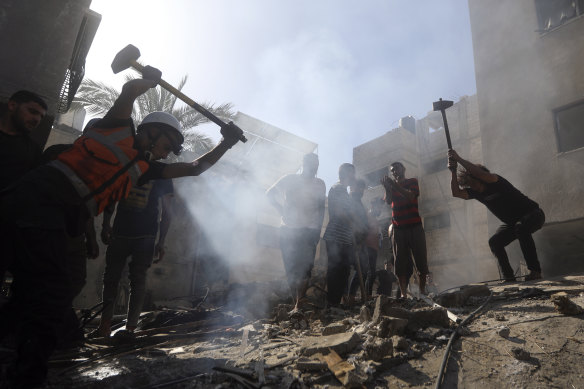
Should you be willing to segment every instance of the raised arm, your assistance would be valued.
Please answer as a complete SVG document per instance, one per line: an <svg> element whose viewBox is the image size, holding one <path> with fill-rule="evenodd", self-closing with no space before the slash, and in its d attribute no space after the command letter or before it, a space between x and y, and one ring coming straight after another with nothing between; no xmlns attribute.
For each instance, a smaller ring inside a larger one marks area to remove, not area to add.
<svg viewBox="0 0 584 389"><path fill-rule="evenodd" d="M461 198L466 200L470 199L467 190L461 189L458 183L457 170L457 161L452 158L448 158L448 167L451 172L451 190L453 197Z"/></svg>
<svg viewBox="0 0 584 389"><path fill-rule="evenodd" d="M453 160L460 164L474 177L486 183L493 183L498 181L498 176L486 171L480 167L466 160L459 156L455 150L451 149L448 152L448 158Z"/></svg>
<svg viewBox="0 0 584 389"><path fill-rule="evenodd" d="M136 98L144 93L149 89L157 85L157 81L146 79L133 79L124 84L122 91L114 103L112 107L105 116L105 118L112 119L127 119L131 117L134 102Z"/></svg>
<svg viewBox="0 0 584 389"><path fill-rule="evenodd" d="M187 176L198 176L212 166L234 145L238 142L242 131L236 126L230 123L221 128L221 133L224 137L219 144L210 151L190 163L174 163L166 165L162 172L162 178L175 178Z"/></svg>

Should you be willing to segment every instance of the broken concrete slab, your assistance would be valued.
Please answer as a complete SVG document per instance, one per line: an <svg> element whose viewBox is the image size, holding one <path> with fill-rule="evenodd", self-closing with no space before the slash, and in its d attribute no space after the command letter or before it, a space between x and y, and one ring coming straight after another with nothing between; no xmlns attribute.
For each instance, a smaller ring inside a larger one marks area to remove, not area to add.
<svg viewBox="0 0 584 389"><path fill-rule="evenodd" d="M562 314L567 315L578 315L584 312L584 309L570 300L566 292L560 292L552 295L551 299L554 304L556 311Z"/></svg>
<svg viewBox="0 0 584 389"><path fill-rule="evenodd" d="M306 358L305 357L301 357L297 360L296 364L296 368L301 371L319 371L324 370L327 368L327 364L324 362L319 360Z"/></svg>
<svg viewBox="0 0 584 389"><path fill-rule="evenodd" d="M364 343L365 356L369 359L376 361L380 361L384 358L393 356L393 343L392 339L388 339L375 337L368 340Z"/></svg>
<svg viewBox="0 0 584 389"><path fill-rule="evenodd" d="M391 337L395 335L403 335L408 324L408 320L406 319L386 316L382 316L379 324L379 328L377 334L380 337L384 338Z"/></svg>
<svg viewBox="0 0 584 389"><path fill-rule="evenodd" d="M442 308L429 308L431 309L426 309L414 311L411 312L408 321L408 329L411 327L424 328L428 326L450 327L450 321L446 309Z"/></svg>
<svg viewBox="0 0 584 389"><path fill-rule="evenodd" d="M361 337L356 333L352 332L350 333L345 333L316 337L309 337L305 338L301 345L300 353L303 355L308 356L318 353L326 354L330 349L342 356L353 350L361 341Z"/></svg>
<svg viewBox="0 0 584 389"><path fill-rule="evenodd" d="M456 291L440 295L435 299L436 303L442 306L447 307L452 307L463 306L471 296L480 297L485 297L490 295L490 289L485 285L469 285L462 287L457 291Z"/></svg>
<svg viewBox="0 0 584 389"><path fill-rule="evenodd" d="M345 332L346 328L346 325L341 322L336 322L338 323L333 323L323 328L322 335L326 336L331 335L337 334Z"/></svg>

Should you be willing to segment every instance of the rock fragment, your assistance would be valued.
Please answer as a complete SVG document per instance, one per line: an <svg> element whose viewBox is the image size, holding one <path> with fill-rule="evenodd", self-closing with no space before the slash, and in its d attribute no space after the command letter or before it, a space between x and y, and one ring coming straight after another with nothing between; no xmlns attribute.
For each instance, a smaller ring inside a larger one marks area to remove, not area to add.
<svg viewBox="0 0 584 389"><path fill-rule="evenodd" d="M502 337L504 338L508 338L510 334L510 328L506 326L502 326L497 329L497 334Z"/></svg>
<svg viewBox="0 0 584 389"><path fill-rule="evenodd" d="M342 323L332 323L324 328L322 332L323 335L325 336L337 334L345 332L346 328L346 326Z"/></svg>
<svg viewBox="0 0 584 389"><path fill-rule="evenodd" d="M371 315L369 310L366 306L362 306L360 310L360 315L359 315L361 322L366 322L371 321Z"/></svg>
<svg viewBox="0 0 584 389"><path fill-rule="evenodd" d="M527 361L531 359L531 356L529 352L519 347L515 347L511 349L511 351L512 355L518 360Z"/></svg>
<svg viewBox="0 0 584 389"><path fill-rule="evenodd" d="M393 336L392 338L393 344L393 348L397 350L407 350L409 346L409 344L406 338L401 336Z"/></svg>
<svg viewBox="0 0 584 389"><path fill-rule="evenodd" d="M581 307L570 300L566 292L562 292L551 295L551 299L555 306L555 309L560 313L566 315L577 315L583 313L584 311Z"/></svg>

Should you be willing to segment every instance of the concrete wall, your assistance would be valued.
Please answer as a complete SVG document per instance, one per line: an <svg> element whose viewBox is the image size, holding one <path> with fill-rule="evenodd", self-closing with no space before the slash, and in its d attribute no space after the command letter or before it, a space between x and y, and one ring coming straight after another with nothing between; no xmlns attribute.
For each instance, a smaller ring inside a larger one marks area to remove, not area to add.
<svg viewBox="0 0 584 389"><path fill-rule="evenodd" d="M0 100L6 100L14 92L21 89L28 89L41 95L49 105L48 115L31 136L43 147L49 133L55 116L60 93L71 58L82 19L92 0L55 0L47 1L25 0L3 0L0 4L0 44L3 54L0 64Z"/></svg>
<svg viewBox="0 0 584 389"><path fill-rule="evenodd" d="M502 175L528 196L538 202L546 214L546 227L535 235L537 245L542 248L544 271L557 273L557 257L573 256L575 251L584 252L582 229L582 223L572 223L584 218L582 200L584 193L584 148L561 153L557 142L553 110L584 99L584 17L575 18L548 32L540 32L535 0L493 1L469 0L469 4L474 52L479 112L482 135L482 149L485 163L492 171ZM552 234L547 225L564 224L562 236L574 236L570 242L558 241L556 233ZM491 231L497 226L494 218L490 225ZM584 120L579 129L584 131Z"/></svg>

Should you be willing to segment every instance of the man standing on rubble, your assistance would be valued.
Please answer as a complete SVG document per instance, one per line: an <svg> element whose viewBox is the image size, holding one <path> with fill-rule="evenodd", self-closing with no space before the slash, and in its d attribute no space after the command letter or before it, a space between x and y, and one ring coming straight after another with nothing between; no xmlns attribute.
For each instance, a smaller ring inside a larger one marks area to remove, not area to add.
<svg viewBox="0 0 584 389"><path fill-rule="evenodd" d="M349 285L348 301L349 305L353 304L355 299L356 293L360 286L360 284L363 280L366 295L372 295L368 287L368 283L372 284L375 273L375 262L372 271L371 268L369 253L367 249L366 242L369 231L369 222L367 212L363 205L362 200L366 186L366 182L362 179L356 179L350 187L350 195L353 202L353 213L354 217L353 222L353 234L355 241L356 258L354 263L355 271ZM357 269L357 260L359 262L361 273L361 281L359 278L359 273ZM362 302L366 297L362 296ZM373 260L376 261L376 256Z"/></svg>
<svg viewBox="0 0 584 389"><path fill-rule="evenodd" d="M303 165L301 174L289 174L282 177L271 187L267 190L266 194L270 202L282 216L282 224L280 228L280 246L289 286L295 300L295 309L299 308L299 303L304 296L307 290L324 219L326 188L324 181L316 176L319 164L318 155L311 153L303 156ZM283 194L283 204L279 199Z"/></svg>
<svg viewBox="0 0 584 389"><path fill-rule="evenodd" d="M355 169L353 165L348 163L343 163L339 169L339 181L330 188L328 195L328 202L329 222L326 228L323 238L326 244L328 258L327 277L327 298L329 303L335 305L340 303L344 292L347 287L348 279L350 272L350 267L354 260L353 233L352 225L354 216L354 210L353 201L347 191L347 187L353 184L355 180Z"/></svg>
<svg viewBox="0 0 584 389"><path fill-rule="evenodd" d="M170 152L179 153L184 139L180 130L165 123L149 123L140 133L135 134L131 115L135 99L157 84L160 79L160 72L150 67L146 73L149 78L131 80L125 84L120 95L104 118L54 161L30 171L0 199L2 247L13 252L15 256L11 269L14 279L10 301L1 308L0 335L5 337L10 330L15 336L18 347L16 359L8 374L13 386L34 386L43 382L47 374L47 362L54 349L65 314L71 303L70 282L65 266L67 232L74 237L85 224L88 216L100 214L105 208L127 196L132 186L143 184L154 179L199 175L214 164L238 141L243 132L231 123L221 128L223 140L212 150L191 163L162 164L155 161L167 157Z"/></svg>
<svg viewBox="0 0 584 389"><path fill-rule="evenodd" d="M129 264L130 294L125 332L118 331L117 336L132 336L137 325L144 301L146 290L146 274L153 261L153 257L157 257L156 263L163 259L165 252L165 241L172 218L172 204L174 189L171 179L152 180L144 185L132 188L128 197L118 203L115 219L112 227L110 222L112 214L105 210L102 226L102 239L105 244L109 245L106 252L106 264L103 280L102 302L104 307L101 315L100 324L94 335L105 337L109 337L111 332L111 322L114 312L114 307L117 295L119 282L128 257L132 256ZM141 126L150 121L157 121L156 116L160 116L164 112L155 112L144 119ZM163 207L159 218L159 201ZM176 119L167 113L169 120Z"/></svg>
<svg viewBox="0 0 584 389"><path fill-rule="evenodd" d="M395 273L398 279L402 298L406 298L408 281L411 269L411 255L414 260L420 280L420 293L425 294L426 276L429 272L427 261L427 254L425 234L418 210L419 184L416 178L405 179L405 166L400 162L395 162L390 165L390 169L393 179L387 176L382 179L382 183L385 189L385 201L392 207L392 223L393 227L392 242Z"/></svg>
<svg viewBox="0 0 584 389"><path fill-rule="evenodd" d="M476 199L482 203L498 218L504 223L489 240L489 245L493 254L497 258L504 281L515 281L515 275L509 261L505 247L518 238L525 261L530 272L525 278L525 281L541 279L541 270L532 234L541 228L545 221L545 214L536 202L527 197L501 176L492 173L484 166L471 163L458 155L456 151L451 149L448 153L448 166L451 171L451 190L453 196L467 200ZM457 174L457 167L458 163L465 169Z"/></svg>

